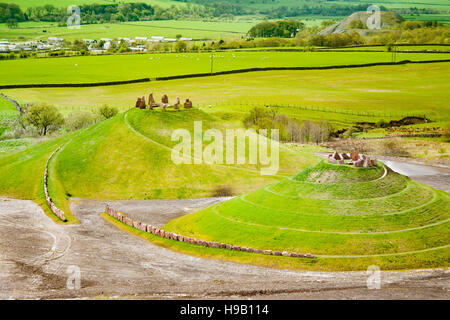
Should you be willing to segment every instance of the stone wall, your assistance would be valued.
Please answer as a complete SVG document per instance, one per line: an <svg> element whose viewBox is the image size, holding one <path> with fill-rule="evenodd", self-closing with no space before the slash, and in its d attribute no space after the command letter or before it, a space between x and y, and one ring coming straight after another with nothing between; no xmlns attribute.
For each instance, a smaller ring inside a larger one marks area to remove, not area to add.
<svg viewBox="0 0 450 320"><path fill-rule="evenodd" d="M277 251L257 249L229 244L200 240L190 237L188 237L171 232L166 231L160 228L141 222L133 220L122 213L115 210L106 205L105 212L110 216L129 226L133 227L142 231L147 232L160 237L177 241L184 242L207 247L218 248L226 250L244 251L245 252L260 254L281 256L290 257L311 258L315 258L315 256L309 253L304 254L302 253L295 253L284 251Z"/></svg>
<svg viewBox="0 0 450 320"><path fill-rule="evenodd" d="M50 156L47 160L45 168L44 179L44 190L46 201L49 207L54 214L63 221L67 221L66 217L64 212L58 208L56 206L53 202L50 196L49 196L47 183L48 181L48 166L51 159L56 152L60 150L61 147L58 147Z"/></svg>

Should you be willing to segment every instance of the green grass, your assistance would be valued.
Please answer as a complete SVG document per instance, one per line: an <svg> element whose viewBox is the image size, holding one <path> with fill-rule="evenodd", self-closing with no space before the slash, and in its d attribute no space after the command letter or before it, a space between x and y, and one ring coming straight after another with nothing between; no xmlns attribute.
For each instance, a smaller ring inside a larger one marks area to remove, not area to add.
<svg viewBox="0 0 450 320"><path fill-rule="evenodd" d="M30 146L24 150L21 150L3 155L0 152L0 194L15 198L33 200L43 208L45 213L51 217L55 222L60 222L58 218L52 214L46 203L44 193L43 186L45 163L52 152L59 146L70 140L73 134L69 134L54 139ZM49 174L49 188L51 197L63 195L64 191L60 189L58 183L54 181L55 175L53 168L53 161L52 159ZM69 223L74 223L77 221L70 212L68 205L65 201L58 200L57 203L65 213Z"/></svg>
<svg viewBox="0 0 450 320"><path fill-rule="evenodd" d="M0 194L17 198L25 198L34 200L44 207L42 186L45 163L49 155L61 144L65 146L56 153L50 164L49 192L56 205L66 212L69 222L77 222L71 214L68 202L69 197L79 197L93 199L116 199L133 200L140 199L195 198L212 196L218 186L229 186L232 191L238 194L278 181L285 175L291 175L301 169L317 162L319 158L310 152L324 150L318 147L296 148L282 145L280 153L280 169L277 176L262 176L258 165L175 165L171 159L171 148L174 144L167 139L173 129L193 127L193 120L204 120L203 129L212 128L223 130L236 124L229 122L224 124L222 120L195 109L163 112L159 110L153 111L134 109L127 112L127 119L121 114L79 132L63 136L47 142L29 147L24 150L0 157Z"/></svg>
<svg viewBox="0 0 450 320"><path fill-rule="evenodd" d="M112 23L81 25L81 29L69 29L64 26L59 28L57 22L27 22L19 23L19 28L9 29L6 24L0 24L0 38L4 38L10 41L27 40L47 40L48 37L59 37L68 40L82 39L86 38L91 39L128 37L129 38L140 37L163 36L169 38L175 38L178 34L195 39L224 39L239 38L245 35L251 27L259 22L259 20L239 21L201 21L179 20L158 20L154 21L148 21L117 23Z"/></svg>
<svg viewBox="0 0 450 320"><path fill-rule="evenodd" d="M177 95L182 99L189 98L205 112L217 115L227 121L231 118L239 121L255 106L282 106L277 108L278 112L302 120L306 119L317 120L327 119L338 127L346 126L363 121L376 122L381 119L387 120L398 119L407 114L425 114L430 120L447 122L450 117L450 109L447 103L447 93L450 89L448 79L450 75L450 63L445 63L417 65L385 66L346 70L278 71L259 72L192 79L187 79L105 87L87 88L19 89L3 91L24 103L43 102L54 104L65 114L77 110L88 110L106 104L126 110L133 106L137 97L153 92L158 101L163 94L168 94L172 103ZM317 108L326 108L329 112L317 111ZM372 117L365 114L376 114ZM210 103L213 108L207 108ZM299 107L308 107L307 110Z"/></svg>
<svg viewBox="0 0 450 320"><path fill-rule="evenodd" d="M311 252L319 256L316 267L334 270L353 270L361 268L363 261L374 260L390 269L409 268L422 268L431 265L446 267L449 261L444 258L449 242L448 224L450 204L450 195L414 182L389 170L386 176L376 178L371 171L382 171L382 167L366 169L349 167L342 170L336 165L321 163L315 167L319 174L326 169L337 177L336 183L328 183L310 182L308 187L302 182L286 179L271 186L247 194L203 210L170 221L163 229L176 233L201 239L255 248L295 252ZM355 181L348 182L349 174L347 170L355 170ZM412 201L405 193L412 192L417 199ZM243 256L236 256L231 260L244 262ZM184 250L174 241L170 246ZM205 251L192 249L201 257ZM428 259L415 259L418 255L423 257L429 254ZM313 169L307 169L307 173L300 176L309 176ZM255 257L253 263L260 264L259 257ZM365 170L368 176L360 182ZM272 193L275 188L282 193ZM347 212L350 207L355 212Z"/></svg>
<svg viewBox="0 0 450 320"><path fill-rule="evenodd" d="M210 73L210 53L195 53L177 54L134 54L40 59L25 59L0 61L0 70L8 70L8 73L0 73L0 84L77 83L126 80L195 73ZM391 62L391 54L386 52L269 52L223 52L215 54L213 71L221 71L259 67L309 67L386 62ZM422 53L400 53L397 60L433 60L448 59L450 54Z"/></svg>
<svg viewBox="0 0 450 320"><path fill-rule="evenodd" d="M46 0L41 2L37 2L34 0L14 0L13 2L18 5L23 9L31 7L42 6L49 4L59 8L60 7L67 7L71 5L96 4L110 4L115 3L111 0ZM121 0L120 3L131 3L136 2L143 3L147 3L151 5L157 5L163 7L167 7L173 5L184 5L184 3L176 1L168 0Z"/></svg>

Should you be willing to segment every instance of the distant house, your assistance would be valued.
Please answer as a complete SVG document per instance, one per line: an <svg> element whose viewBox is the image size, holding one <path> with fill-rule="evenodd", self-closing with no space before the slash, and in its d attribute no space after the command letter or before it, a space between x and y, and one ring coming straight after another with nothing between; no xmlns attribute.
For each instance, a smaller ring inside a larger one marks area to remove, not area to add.
<svg viewBox="0 0 450 320"><path fill-rule="evenodd" d="M10 44L8 40L6 39L0 39L0 46L9 45Z"/></svg>
<svg viewBox="0 0 450 320"><path fill-rule="evenodd" d="M109 42L111 42L113 40L109 38L100 38L100 41Z"/></svg>
<svg viewBox="0 0 450 320"><path fill-rule="evenodd" d="M183 41L192 41L193 39L194 38L190 38L182 37L178 40Z"/></svg>
<svg viewBox="0 0 450 320"><path fill-rule="evenodd" d="M174 38L164 38L164 41L167 42L175 42L178 40Z"/></svg>
<svg viewBox="0 0 450 320"><path fill-rule="evenodd" d="M53 42L62 42L65 40L62 38L52 37L48 37L48 41Z"/></svg>
<svg viewBox="0 0 450 320"><path fill-rule="evenodd" d="M135 40L140 41L146 41L149 39L146 37L135 37Z"/></svg>
<svg viewBox="0 0 450 320"><path fill-rule="evenodd" d="M164 39L164 37L160 36L151 36L151 40L154 42L156 42L163 41Z"/></svg>

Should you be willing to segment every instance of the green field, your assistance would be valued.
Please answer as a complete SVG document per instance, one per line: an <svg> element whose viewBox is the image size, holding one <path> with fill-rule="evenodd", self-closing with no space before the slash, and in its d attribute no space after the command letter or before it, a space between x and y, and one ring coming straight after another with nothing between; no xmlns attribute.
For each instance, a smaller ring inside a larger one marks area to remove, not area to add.
<svg viewBox="0 0 450 320"><path fill-rule="evenodd" d="M158 101L163 94L168 94L172 103L177 95L182 99L189 98L206 112L211 113L238 115L242 118L255 105L265 105L280 106L277 112L289 115L300 120L308 119L317 120L326 119L339 125L350 125L355 122L397 119L406 114L425 114L432 120L448 121L450 117L450 109L447 103L447 93L450 89L448 79L450 75L450 64L446 63L433 64L392 66L383 66L348 70L294 71L271 71L219 76L194 79L187 79L105 87L83 88L24 89L4 90L4 92L23 103L40 102L47 102L55 105L66 114L76 110L88 110L105 104L126 110L135 105L136 97L146 95L153 92ZM327 108L328 112L318 111L317 108ZM309 106L307 111L299 106ZM373 113L375 117L363 115ZM207 108L210 103L213 108Z"/></svg>
<svg viewBox="0 0 450 320"><path fill-rule="evenodd" d="M194 73L208 73L211 69L211 53L174 53L172 54L136 54L78 57L35 59L5 60L0 62L0 70L9 72L0 72L0 84L28 84L51 83L73 83L113 81L160 77ZM214 54L213 72L258 67L309 67L371 63L380 62L391 62L392 56L387 52L269 52L222 52ZM417 61L422 60L435 60L450 59L450 54L432 53L399 53L396 59Z"/></svg>
<svg viewBox="0 0 450 320"><path fill-rule="evenodd" d="M35 40L47 40L48 37L59 37L67 40L82 39L86 38L91 39L129 37L128 38L140 37L163 36L169 38L175 38L179 33L184 37L196 39L222 39L239 38L245 35L251 27L259 22L258 20L220 21L194 21L172 20L165 20L163 21L149 21L118 23L90 24L81 26L81 29L69 29L66 27L58 27L57 23L45 22L30 22L20 23L18 28L10 29L4 24L0 24L0 38L12 41Z"/></svg>
<svg viewBox="0 0 450 320"><path fill-rule="evenodd" d="M41 2L37 2L34 0L5 0L5 2L10 3L14 3L18 4L22 8L26 8L30 7L43 6L48 4L57 7L67 7L71 5L96 4L111 4L116 2L112 0L46 0ZM151 5L157 5L163 7L167 7L173 5L185 5L183 2L167 0L120 0L121 3L133 3L131 2L147 3Z"/></svg>
<svg viewBox="0 0 450 320"><path fill-rule="evenodd" d="M163 229L180 234L206 240L254 248L303 253L311 252L319 256L313 267L318 269L337 270L352 270L366 268L367 260L374 261L383 269L412 268L448 266L447 256L449 243L448 224L450 208L450 198L448 194L417 183L388 169L386 174L382 165L375 168L357 168L321 163L295 176L206 209L172 220Z"/></svg>

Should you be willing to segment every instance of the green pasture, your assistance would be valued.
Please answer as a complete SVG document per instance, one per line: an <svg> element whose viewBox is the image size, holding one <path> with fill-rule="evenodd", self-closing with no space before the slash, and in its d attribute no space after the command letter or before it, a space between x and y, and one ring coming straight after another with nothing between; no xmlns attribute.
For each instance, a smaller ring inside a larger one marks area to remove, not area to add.
<svg viewBox="0 0 450 320"><path fill-rule="evenodd" d="M146 96L153 91L156 100L160 101L162 94L168 94L171 103L178 96L182 99L190 98L196 107L208 113L217 114L225 119L233 118L239 121L255 106L270 106L279 112L301 120L327 120L343 126L365 121L376 122L381 119L388 120L396 119L409 114L425 115L433 121L449 121L450 109L447 103L447 93L450 89L448 79L450 75L449 63L436 64L414 64L394 66L382 66L344 70L272 71L157 82L127 85L87 88L17 89L3 91L24 103L45 102L55 105L65 114L78 110L91 110L104 104L117 107L122 110L126 110L134 106L137 97Z"/></svg>
<svg viewBox="0 0 450 320"><path fill-rule="evenodd" d="M86 38L91 39L129 37L128 38L140 37L163 36L169 38L175 38L179 33L184 37L196 39L222 39L239 38L245 35L251 27L259 22L258 20L242 21L203 21L199 20L195 21L179 20L162 20L157 21L145 21L135 22L94 24L82 25L80 29L69 29L64 26L59 28L57 22L29 22L19 23L18 28L10 29L4 24L0 24L0 38L12 41L35 40L47 40L48 37L59 37L67 40L84 39Z"/></svg>
<svg viewBox="0 0 450 320"><path fill-rule="evenodd" d="M171 53L169 54L134 54L76 57L8 60L0 61L0 84L77 83L126 80L197 73L207 73L211 71L211 53ZM311 67L341 65L373 63L378 62L391 62L392 56L389 52L220 52L214 54L213 71L217 72L221 71L259 67ZM397 60L440 60L450 58L450 54L424 53L398 53Z"/></svg>
<svg viewBox="0 0 450 320"><path fill-rule="evenodd" d="M57 7L67 7L71 5L98 4L112 4L116 2L109 0L47 0L38 2L34 0L15 0L10 2L12 2L19 5L23 10L30 7L43 6L48 4ZM147 3L151 5L157 5L163 7L168 7L172 5L185 5L185 3L177 1L167 0L121 0L120 3ZM4 1L8 3L7 0Z"/></svg>
<svg viewBox="0 0 450 320"><path fill-rule="evenodd" d="M343 167L322 162L312 168L308 168L300 174L200 211L170 221L164 229L175 233L215 242L219 242L252 248L304 253L311 252L318 255L317 268L325 268L335 270L352 270L361 268L360 262L366 259L375 259L391 269L406 268L419 268L431 265L449 266L443 250L449 246L448 224L450 204L450 195L415 182L388 169L385 174L383 165L373 168L365 168ZM429 258L419 262L415 259L402 261L407 256L420 254L430 254ZM174 242L170 246L183 250L178 243ZM414 194L417 199L411 202L408 193ZM202 256L204 249L192 249ZM238 256L232 259L239 261ZM259 264L257 256L255 262ZM353 174L354 180L350 180Z"/></svg>

